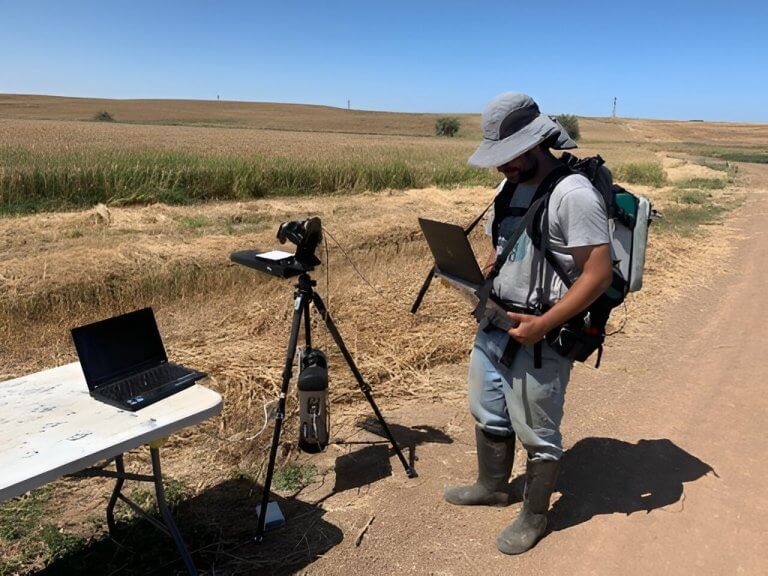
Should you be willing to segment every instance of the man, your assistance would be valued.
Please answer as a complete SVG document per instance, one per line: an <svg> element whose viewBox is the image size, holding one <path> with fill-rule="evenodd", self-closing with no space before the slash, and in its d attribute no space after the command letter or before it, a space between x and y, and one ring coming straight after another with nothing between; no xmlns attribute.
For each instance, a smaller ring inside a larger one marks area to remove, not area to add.
<svg viewBox="0 0 768 576"><path fill-rule="evenodd" d="M606 209L599 193L584 175L570 174L558 181L548 200L548 227L540 233L547 236L549 253L573 283L568 290L545 256L536 248L526 232L520 236L493 280L493 294L510 308L524 312L507 312L515 326L507 331L481 322L471 355L468 382L469 407L476 421L478 476L475 484L446 488L445 499L452 504L505 506L512 503L508 482L513 463L516 435L528 453L523 506L518 518L496 538L500 552L519 555L534 546L546 529L546 515L563 453L560 429L565 394L572 362L556 353L543 339L545 335L588 307L611 284L612 270ZM558 123L540 113L537 104L525 94L505 93L492 100L482 114L483 141L468 163L480 167L494 167L506 177L499 190L514 188L508 205L490 219L487 231L497 239L487 268L491 268L543 182L548 183L562 165L549 150L577 147Z"/></svg>

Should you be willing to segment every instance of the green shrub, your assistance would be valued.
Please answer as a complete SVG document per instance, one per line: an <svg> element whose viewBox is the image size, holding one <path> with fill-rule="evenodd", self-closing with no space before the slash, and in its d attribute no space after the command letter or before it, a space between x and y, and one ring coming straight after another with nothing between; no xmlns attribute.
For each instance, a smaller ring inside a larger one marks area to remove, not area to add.
<svg viewBox="0 0 768 576"><path fill-rule="evenodd" d="M101 122L114 122L114 118L109 112L105 111L100 111L94 115L93 120Z"/></svg>
<svg viewBox="0 0 768 576"><path fill-rule="evenodd" d="M575 115L564 114L556 115L556 119L563 127L571 138L577 142L580 138L580 130L579 126L578 119Z"/></svg>
<svg viewBox="0 0 768 576"><path fill-rule="evenodd" d="M436 135L452 137L456 135L460 128L460 120L455 117L441 117L437 119L435 126Z"/></svg>
<svg viewBox="0 0 768 576"><path fill-rule="evenodd" d="M712 197L711 193L702 190L684 189L679 191L674 195L674 199L679 203L684 204L694 204L701 205L709 203Z"/></svg>
<svg viewBox="0 0 768 576"><path fill-rule="evenodd" d="M207 217L203 215L196 215L198 216L180 217L178 221L180 225L185 228L196 229L204 227L209 225L209 221Z"/></svg>
<svg viewBox="0 0 768 576"><path fill-rule="evenodd" d="M44 525L41 531L41 538L49 550L50 560L54 561L66 558L68 556L82 551L86 543L85 539L77 535L68 533L49 523Z"/></svg>
<svg viewBox="0 0 768 576"><path fill-rule="evenodd" d="M723 160L738 162L756 163L767 164L768 162L768 152L763 151L741 150L728 150L724 151L717 151L712 154L715 156Z"/></svg>
<svg viewBox="0 0 768 576"><path fill-rule="evenodd" d="M706 190L724 189L727 183L726 179L714 178L692 178L675 183L677 187L683 189L708 189Z"/></svg>
<svg viewBox="0 0 768 576"><path fill-rule="evenodd" d="M274 486L276 490L283 491L294 491L302 488L310 484L314 481L317 471L316 466L309 464L302 465L290 463L276 471L274 475Z"/></svg>
<svg viewBox="0 0 768 576"><path fill-rule="evenodd" d="M666 174L663 169L662 165L658 162L638 162L634 163L627 163L619 165L613 172L614 179L625 183L647 185L658 187L662 186L666 181Z"/></svg>

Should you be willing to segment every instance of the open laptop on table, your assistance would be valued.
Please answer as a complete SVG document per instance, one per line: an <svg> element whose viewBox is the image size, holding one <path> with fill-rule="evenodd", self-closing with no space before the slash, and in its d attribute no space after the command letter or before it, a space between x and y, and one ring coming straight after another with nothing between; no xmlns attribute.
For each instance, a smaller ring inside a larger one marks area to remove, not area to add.
<svg viewBox="0 0 768 576"><path fill-rule="evenodd" d="M206 374L169 362L151 308L146 308L70 330L91 396L101 401L126 410L135 411L192 385L198 380L204 378Z"/></svg>
<svg viewBox="0 0 768 576"><path fill-rule="evenodd" d="M445 279L471 297L472 301L476 304L478 300L476 293L485 280L465 232L463 228L458 225L419 218L419 223L435 260L435 275ZM506 311L492 293L487 300L485 315L495 326L507 330L518 325L506 316Z"/></svg>

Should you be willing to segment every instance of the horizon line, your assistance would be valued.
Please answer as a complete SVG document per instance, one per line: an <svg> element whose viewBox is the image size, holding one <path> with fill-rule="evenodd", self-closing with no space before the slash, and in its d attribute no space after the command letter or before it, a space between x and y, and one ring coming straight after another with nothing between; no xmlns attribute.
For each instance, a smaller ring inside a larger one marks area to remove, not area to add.
<svg viewBox="0 0 768 576"><path fill-rule="evenodd" d="M95 96L73 96L60 94L0 92L0 98L6 96L33 97L40 97L85 100L103 100L127 102L155 101L162 102L180 102L178 101L209 103L254 104L273 104L289 106L308 106L354 112L387 114L424 115L457 115L472 116L481 115L481 112L444 112L438 111L426 112L382 110L359 108L348 108L337 106L304 102L298 102L267 100L236 100L197 98L122 98ZM755 125L768 124L768 121L705 120L696 118L680 119L634 116L596 116L572 114L580 118L602 120L643 120L673 122L689 122L723 124L742 124Z"/></svg>

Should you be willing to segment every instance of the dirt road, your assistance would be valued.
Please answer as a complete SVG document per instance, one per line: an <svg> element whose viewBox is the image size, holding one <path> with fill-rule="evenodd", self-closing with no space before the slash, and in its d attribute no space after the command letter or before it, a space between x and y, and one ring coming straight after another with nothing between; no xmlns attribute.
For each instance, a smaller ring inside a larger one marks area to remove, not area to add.
<svg viewBox="0 0 768 576"><path fill-rule="evenodd" d="M730 219L730 227L739 235L725 269L703 287L692 289L681 301L665 310L662 321L632 338L617 336L599 371L579 366L569 386L564 432L568 448L551 518L551 532L530 552L520 557L506 557L495 549L495 536L516 515L519 504L506 509L456 508L442 502L443 486L468 479L475 469L472 424L463 395L465 364L433 375L436 398L391 409L389 416L402 437L417 450L420 478L407 481L397 460L390 457L391 472L381 468L382 445L363 450L333 446L324 456L336 465L335 483L300 497L309 503L323 499L324 520L339 527L345 536L305 569L308 574L679 574L768 574L768 500L763 487L768 472L765 418L768 413L768 368L766 315L768 276L768 167L743 165L750 190L745 206ZM523 453L518 450L515 471L523 468ZM369 524L356 547L356 536Z"/></svg>

